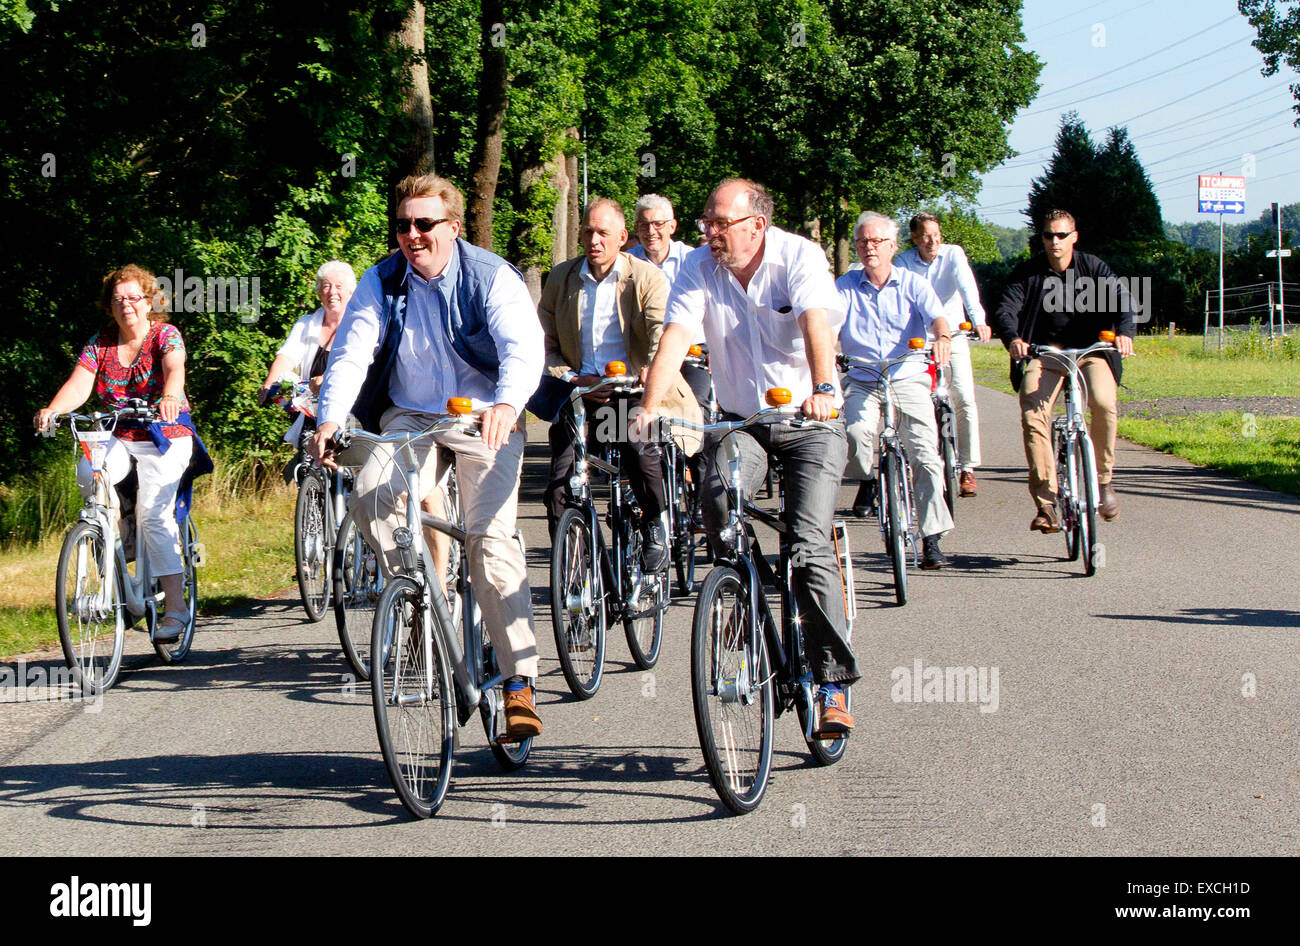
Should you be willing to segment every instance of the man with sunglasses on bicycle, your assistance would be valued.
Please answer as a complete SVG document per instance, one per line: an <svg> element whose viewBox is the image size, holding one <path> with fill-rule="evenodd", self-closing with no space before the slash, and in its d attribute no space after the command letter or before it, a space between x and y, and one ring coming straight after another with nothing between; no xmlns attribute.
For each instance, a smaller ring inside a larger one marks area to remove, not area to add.
<svg viewBox="0 0 1300 946"><path fill-rule="evenodd" d="M842 402L834 361L835 338L843 315L824 252L813 242L771 226L773 201L761 185L743 179L726 179L711 194L699 224L709 243L688 253L670 294L664 332L647 380L640 423L649 431L688 349L701 325L708 342L717 400L725 420L740 420L766 407L764 394L771 386L788 388L805 416L823 427L757 426L733 434L740 449L746 492L752 492L765 478L768 454L781 458L796 594L814 678L820 686L820 734L847 733L853 726L843 690L861 677L846 634L845 602L832 539L832 521L847 450L843 420L835 416ZM726 519L725 471L716 452L719 443L705 443L709 469L702 487L704 522L714 542Z"/></svg>
<svg viewBox="0 0 1300 946"><path fill-rule="evenodd" d="M856 249L864 269L847 273L836 282L847 314L839 337L844 355L874 361L891 360L907 353L909 340L934 334L934 361L942 367L948 363L952 336L940 301L927 280L892 263L897 244L898 226L894 219L869 211L860 214L854 229ZM922 360L907 360L889 369L890 390L901 419L901 428L914 477L919 524L923 540L922 568L936 569L948 564L938 540L954 526L943 496L943 464L938 452L938 432L931 395L931 379ZM850 445L848 476L866 481L871 478L885 390L878 372L857 365L850 369L851 389L844 406Z"/></svg>
<svg viewBox="0 0 1300 946"><path fill-rule="evenodd" d="M1053 209L1047 212L1039 229L1045 252L1019 265L1012 274L994 318L994 329L1013 359L1012 380L1018 389L1025 451L1029 467L1028 486L1038 510L1029 528L1047 534L1061 531L1056 506L1056 473L1051 436L1052 414L1066 376L1038 359L1028 361L1030 345L1045 344L1065 348L1085 348L1096 342L1101 330L1115 330L1115 351L1085 358L1079 365L1086 384L1100 493L1098 511L1107 522L1119 517L1118 502L1112 484L1117 423L1117 386L1122 367L1120 358L1133 354L1136 317L1127 291L1118 293L1120 311L1111 311L1109 286L1121 285L1107 264L1096 256L1074 251L1079 236L1074 216L1065 210Z"/></svg>
<svg viewBox="0 0 1300 946"><path fill-rule="evenodd" d="M396 186L396 232L400 250L365 272L341 322L320 391L320 423L309 449L315 459L326 457L329 438L341 427L350 409L367 430L387 434L420 432L432 425L451 397L466 397L493 405L483 411L477 437L454 429L416 441L421 483L430 488L437 482L438 445L455 452L470 575L505 684L505 713L509 738L521 740L541 733L531 682L536 677L538 659L526 565L514 536L520 473L526 436L521 418L543 371L543 335L533 304L520 273L502 258L459 239L465 203L459 190L445 179L426 175L407 177ZM392 535L405 519L394 503L405 485L390 449L373 453L358 476L352 502L360 529L378 550L386 576L401 570L401 559Z"/></svg>

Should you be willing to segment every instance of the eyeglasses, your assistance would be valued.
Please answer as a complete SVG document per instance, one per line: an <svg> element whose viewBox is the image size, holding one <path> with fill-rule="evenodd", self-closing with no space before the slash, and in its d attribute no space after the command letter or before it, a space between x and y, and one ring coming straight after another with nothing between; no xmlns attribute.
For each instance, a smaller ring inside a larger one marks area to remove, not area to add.
<svg viewBox="0 0 1300 946"><path fill-rule="evenodd" d="M1049 240L1053 239L1060 240L1064 240L1075 231L1054 232L1056 231L1046 231L1041 233L1041 237L1045 240Z"/></svg>
<svg viewBox="0 0 1300 946"><path fill-rule="evenodd" d="M872 248L879 247L882 243L891 242L893 238L859 238L855 241L858 246L867 246Z"/></svg>
<svg viewBox="0 0 1300 946"><path fill-rule="evenodd" d="M707 234L712 230L719 233L724 232L735 225L744 221L751 219L758 215L750 215L731 221L724 218L716 218L710 219L704 218L696 220L696 224L700 231Z"/></svg>
<svg viewBox="0 0 1300 946"><path fill-rule="evenodd" d="M636 222L634 228L637 231L661 230L670 223L673 222L673 218L659 220L644 220Z"/></svg>
<svg viewBox="0 0 1300 946"><path fill-rule="evenodd" d="M112 304L121 306L138 304L146 298L144 295L132 295L128 296L113 296L111 300Z"/></svg>
<svg viewBox="0 0 1300 946"><path fill-rule="evenodd" d="M420 233L429 233L435 226L447 222L452 218L413 218L397 217L395 221L395 229L398 234L408 234L413 224Z"/></svg>

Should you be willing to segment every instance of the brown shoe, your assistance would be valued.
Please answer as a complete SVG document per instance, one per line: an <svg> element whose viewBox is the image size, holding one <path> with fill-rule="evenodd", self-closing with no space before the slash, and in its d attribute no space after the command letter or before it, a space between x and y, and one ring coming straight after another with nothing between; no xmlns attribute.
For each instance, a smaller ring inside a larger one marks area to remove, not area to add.
<svg viewBox="0 0 1300 946"><path fill-rule="evenodd" d="M1108 522L1116 519L1119 514L1118 499L1110 483L1100 484L1100 503L1098 510L1103 519Z"/></svg>
<svg viewBox="0 0 1300 946"><path fill-rule="evenodd" d="M1030 524L1030 531L1038 531L1044 534L1058 533L1060 529L1060 524L1054 503L1040 507L1038 513Z"/></svg>
<svg viewBox="0 0 1300 946"><path fill-rule="evenodd" d="M817 736L834 738L846 734L853 728L853 717L846 711L846 700L843 692L828 692L823 688L818 697L822 705Z"/></svg>
<svg viewBox="0 0 1300 946"><path fill-rule="evenodd" d="M521 690L512 692L508 691L504 693L504 708L506 720L506 734L499 739L503 742L516 742L539 735L542 731L542 724L534 706L533 689L530 685Z"/></svg>
<svg viewBox="0 0 1300 946"><path fill-rule="evenodd" d="M959 477L959 495L962 497L973 497L977 495L977 487L975 479L972 472L968 471L963 471Z"/></svg>

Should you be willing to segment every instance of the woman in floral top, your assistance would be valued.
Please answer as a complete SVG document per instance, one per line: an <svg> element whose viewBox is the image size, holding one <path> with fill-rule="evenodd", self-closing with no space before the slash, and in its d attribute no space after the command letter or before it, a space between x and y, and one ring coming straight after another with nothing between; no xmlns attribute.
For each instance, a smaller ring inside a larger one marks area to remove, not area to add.
<svg viewBox="0 0 1300 946"><path fill-rule="evenodd" d="M166 612L155 631L155 640L175 640L184 630L188 618L184 600L179 528L174 513L177 490L193 454L194 432L184 391L185 347L176 327L162 320L166 313L154 304L157 293L154 274L131 264L104 277L100 304L113 317L113 323L93 337L83 349L69 379L34 420L38 430L45 428L55 415L76 411L95 392L109 409L123 407L129 398L142 398L160 415L160 430L119 422L104 465L111 484L115 484L127 475L134 456L138 475L137 526L151 574L157 577L165 595ZM78 483L85 495L90 496L94 480L84 457L78 464Z"/></svg>

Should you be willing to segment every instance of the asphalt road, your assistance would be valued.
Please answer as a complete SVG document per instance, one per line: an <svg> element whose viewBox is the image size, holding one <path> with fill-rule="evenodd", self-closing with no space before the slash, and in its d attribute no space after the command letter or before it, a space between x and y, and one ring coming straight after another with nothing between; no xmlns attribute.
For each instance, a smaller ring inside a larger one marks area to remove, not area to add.
<svg viewBox="0 0 1300 946"><path fill-rule="evenodd" d="M730 817L717 801L704 772L690 702L687 653L692 599L677 599L668 615L663 659L651 674L633 668L620 632L611 633L603 689L588 703L569 697L553 654L544 517L535 487L522 507L542 664L538 696L545 727L524 770L503 775L488 752L476 717L463 732L447 803L432 822L411 820L391 790L379 753L367 691L348 678L331 619L307 625L295 594L203 622L188 663L159 665L142 634L132 634L124 673L98 707L56 698L59 693L34 686L0 709L0 854L609 854L764 853L1293 855L1300 847L1300 708L1300 570L1296 563L1300 501L1198 469L1186 463L1122 441L1118 451L1120 519L1100 527L1107 564L1090 580L1065 559L1062 537L1034 534L1013 399L981 388L985 460L978 498L960 501L956 531L943 542L952 567L910 575L911 603L895 608L876 522L851 520L859 611L853 638L864 678L854 689L856 727L846 759L830 769L812 765L792 716L778 719L774 773L763 807L745 818ZM896 701L918 660L922 667L975 666L998 684L985 703ZM533 431L526 482L539 483L546 443ZM48 669L62 663L48 653L27 666Z"/></svg>

